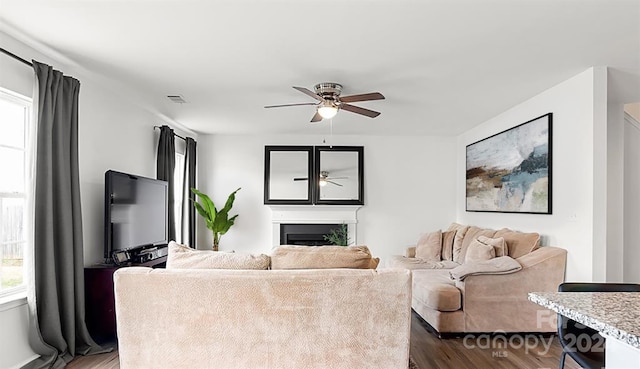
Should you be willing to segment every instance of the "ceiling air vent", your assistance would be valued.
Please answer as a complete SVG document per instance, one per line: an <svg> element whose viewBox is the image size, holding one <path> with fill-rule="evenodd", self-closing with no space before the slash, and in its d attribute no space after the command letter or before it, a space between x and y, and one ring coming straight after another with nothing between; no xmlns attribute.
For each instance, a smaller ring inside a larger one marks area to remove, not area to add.
<svg viewBox="0 0 640 369"><path fill-rule="evenodd" d="M173 102L176 103L181 104L186 103L186 101L182 96L178 95L168 95L167 98Z"/></svg>

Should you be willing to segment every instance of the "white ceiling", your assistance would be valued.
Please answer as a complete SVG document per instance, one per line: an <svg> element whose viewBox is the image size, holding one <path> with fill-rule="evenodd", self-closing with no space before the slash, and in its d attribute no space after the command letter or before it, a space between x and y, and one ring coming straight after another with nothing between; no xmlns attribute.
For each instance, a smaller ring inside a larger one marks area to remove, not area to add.
<svg viewBox="0 0 640 369"><path fill-rule="evenodd" d="M460 133L593 66L610 66L610 84L621 84L617 98L640 100L640 1L632 0L492 0L405 1L393 0L367 1L306 0L290 1L171 1L144 0L128 1L82 0L42 1L0 0L0 30L30 38L64 55L85 68L123 82L150 99L153 109L199 133L310 134L327 132L327 123L311 125L307 123L313 114L313 106L265 109L264 105L312 101L291 86L312 87L325 80L343 84L343 95L380 91L387 100L354 104L382 112L375 120L342 110L334 120L334 134L354 134L451 135ZM176 94L184 96L187 104L173 104L165 96Z"/></svg>

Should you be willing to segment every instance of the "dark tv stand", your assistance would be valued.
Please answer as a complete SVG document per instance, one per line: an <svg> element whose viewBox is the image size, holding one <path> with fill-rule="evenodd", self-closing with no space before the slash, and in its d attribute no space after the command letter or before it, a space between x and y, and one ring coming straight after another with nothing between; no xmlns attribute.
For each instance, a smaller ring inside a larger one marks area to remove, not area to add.
<svg viewBox="0 0 640 369"><path fill-rule="evenodd" d="M125 266L142 266L156 268L164 268L166 264L167 255L159 258L142 263L123 265L119 266L112 264L101 264L85 267L84 271L85 279L85 298L86 320L88 330L94 340L99 344L115 343L117 339L116 332L115 305L114 299L113 276L114 272L118 269Z"/></svg>

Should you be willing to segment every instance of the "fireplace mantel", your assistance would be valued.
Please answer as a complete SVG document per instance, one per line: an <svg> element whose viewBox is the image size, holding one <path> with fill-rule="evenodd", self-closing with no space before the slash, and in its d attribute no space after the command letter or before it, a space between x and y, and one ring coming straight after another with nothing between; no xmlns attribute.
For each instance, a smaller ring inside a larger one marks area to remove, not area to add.
<svg viewBox="0 0 640 369"><path fill-rule="evenodd" d="M358 205L313 205L309 206L297 205L269 205L272 212L272 244L274 248L280 244L280 224L347 224L349 238L352 244L358 244L356 239L357 211L362 207Z"/></svg>

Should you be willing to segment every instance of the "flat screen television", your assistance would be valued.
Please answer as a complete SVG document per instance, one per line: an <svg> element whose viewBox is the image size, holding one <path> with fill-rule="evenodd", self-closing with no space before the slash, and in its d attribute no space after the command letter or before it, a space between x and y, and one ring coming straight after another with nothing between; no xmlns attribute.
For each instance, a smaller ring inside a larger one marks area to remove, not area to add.
<svg viewBox="0 0 640 369"><path fill-rule="evenodd" d="M104 258L111 261L115 253L134 254L143 250L167 245L168 241L168 182L110 170L105 173Z"/></svg>

